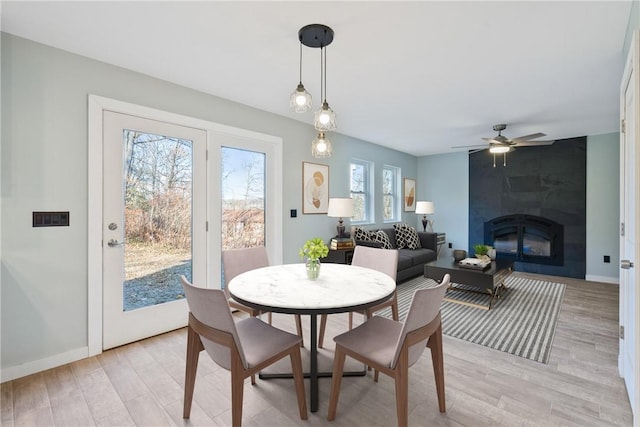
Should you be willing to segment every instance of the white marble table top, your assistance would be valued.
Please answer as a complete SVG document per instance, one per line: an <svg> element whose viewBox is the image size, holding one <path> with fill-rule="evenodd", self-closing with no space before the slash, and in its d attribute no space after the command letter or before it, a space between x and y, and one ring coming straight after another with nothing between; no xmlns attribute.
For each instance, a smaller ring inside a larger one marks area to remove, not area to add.
<svg viewBox="0 0 640 427"><path fill-rule="evenodd" d="M319 278L315 280L308 280L304 263L271 266L249 271L236 276L228 285L228 290L233 298L243 303L249 303L270 308L274 311L307 313L320 312L340 312L349 311L353 308L386 300L394 292L396 285L394 280L386 274L371 269L349 265L329 263L322 264Z"/></svg>

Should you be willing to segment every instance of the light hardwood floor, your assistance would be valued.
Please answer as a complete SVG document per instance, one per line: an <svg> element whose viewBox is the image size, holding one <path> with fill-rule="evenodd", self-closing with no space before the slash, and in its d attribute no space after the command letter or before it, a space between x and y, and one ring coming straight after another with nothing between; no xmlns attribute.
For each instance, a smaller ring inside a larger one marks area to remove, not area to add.
<svg viewBox="0 0 640 427"><path fill-rule="evenodd" d="M544 276L548 279L567 283L550 362L546 365L444 336L444 352L447 413L439 414L429 352L425 352L419 362L410 369L409 421L414 426L632 426L632 419L624 385L617 372L618 287L615 285ZM171 426L230 425L230 384L228 372L216 366L205 353L201 353L191 419L182 420L182 408L186 339L185 328L105 352L101 355L1 384L1 426ZM243 426L331 425L336 426L396 426L394 383L382 374L377 385L370 374L366 377L343 378L336 421L326 421L330 379L320 379L320 408L305 421L299 419L292 380L258 380L256 386L245 383ZM327 344L332 343L331 336L346 330L347 315L331 315L328 324ZM274 325L294 331L294 322L292 316L274 315ZM322 354L330 359L330 350L323 350Z"/></svg>

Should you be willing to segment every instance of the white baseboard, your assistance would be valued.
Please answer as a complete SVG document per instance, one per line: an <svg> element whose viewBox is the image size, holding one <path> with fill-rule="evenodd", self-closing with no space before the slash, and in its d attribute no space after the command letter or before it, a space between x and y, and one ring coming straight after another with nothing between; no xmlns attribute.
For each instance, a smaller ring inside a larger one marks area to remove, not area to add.
<svg viewBox="0 0 640 427"><path fill-rule="evenodd" d="M0 372L0 382L5 383L3 382L9 381L59 366L86 358L89 354L88 347L82 347L42 359L4 368Z"/></svg>
<svg viewBox="0 0 640 427"><path fill-rule="evenodd" d="M619 284L619 278L617 277L600 276L596 275L585 275L585 280L589 281L602 282L604 283Z"/></svg>

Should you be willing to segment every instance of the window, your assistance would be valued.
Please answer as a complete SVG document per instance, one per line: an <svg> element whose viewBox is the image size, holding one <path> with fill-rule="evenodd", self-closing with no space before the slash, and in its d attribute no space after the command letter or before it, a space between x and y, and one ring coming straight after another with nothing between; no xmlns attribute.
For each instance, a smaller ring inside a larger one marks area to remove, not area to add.
<svg viewBox="0 0 640 427"><path fill-rule="evenodd" d="M370 163L365 161L357 160L352 160L350 167L350 195L353 200L354 208L354 214L351 223L353 224L373 222L371 214L372 210L372 201L371 168Z"/></svg>
<svg viewBox="0 0 640 427"><path fill-rule="evenodd" d="M400 200L399 196L400 192L399 183L400 169L396 167L385 165L382 172L383 200L383 222L395 222L399 221L400 213L399 214Z"/></svg>

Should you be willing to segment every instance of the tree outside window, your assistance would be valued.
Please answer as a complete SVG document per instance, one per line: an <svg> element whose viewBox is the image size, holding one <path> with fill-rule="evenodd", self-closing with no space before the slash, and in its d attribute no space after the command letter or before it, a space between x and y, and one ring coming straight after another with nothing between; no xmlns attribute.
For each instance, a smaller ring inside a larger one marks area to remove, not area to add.
<svg viewBox="0 0 640 427"><path fill-rule="evenodd" d="M383 198L383 221L388 222L393 222L398 221L399 215L399 193L400 195L399 186L399 181L400 169L396 167L385 165L382 172Z"/></svg>

